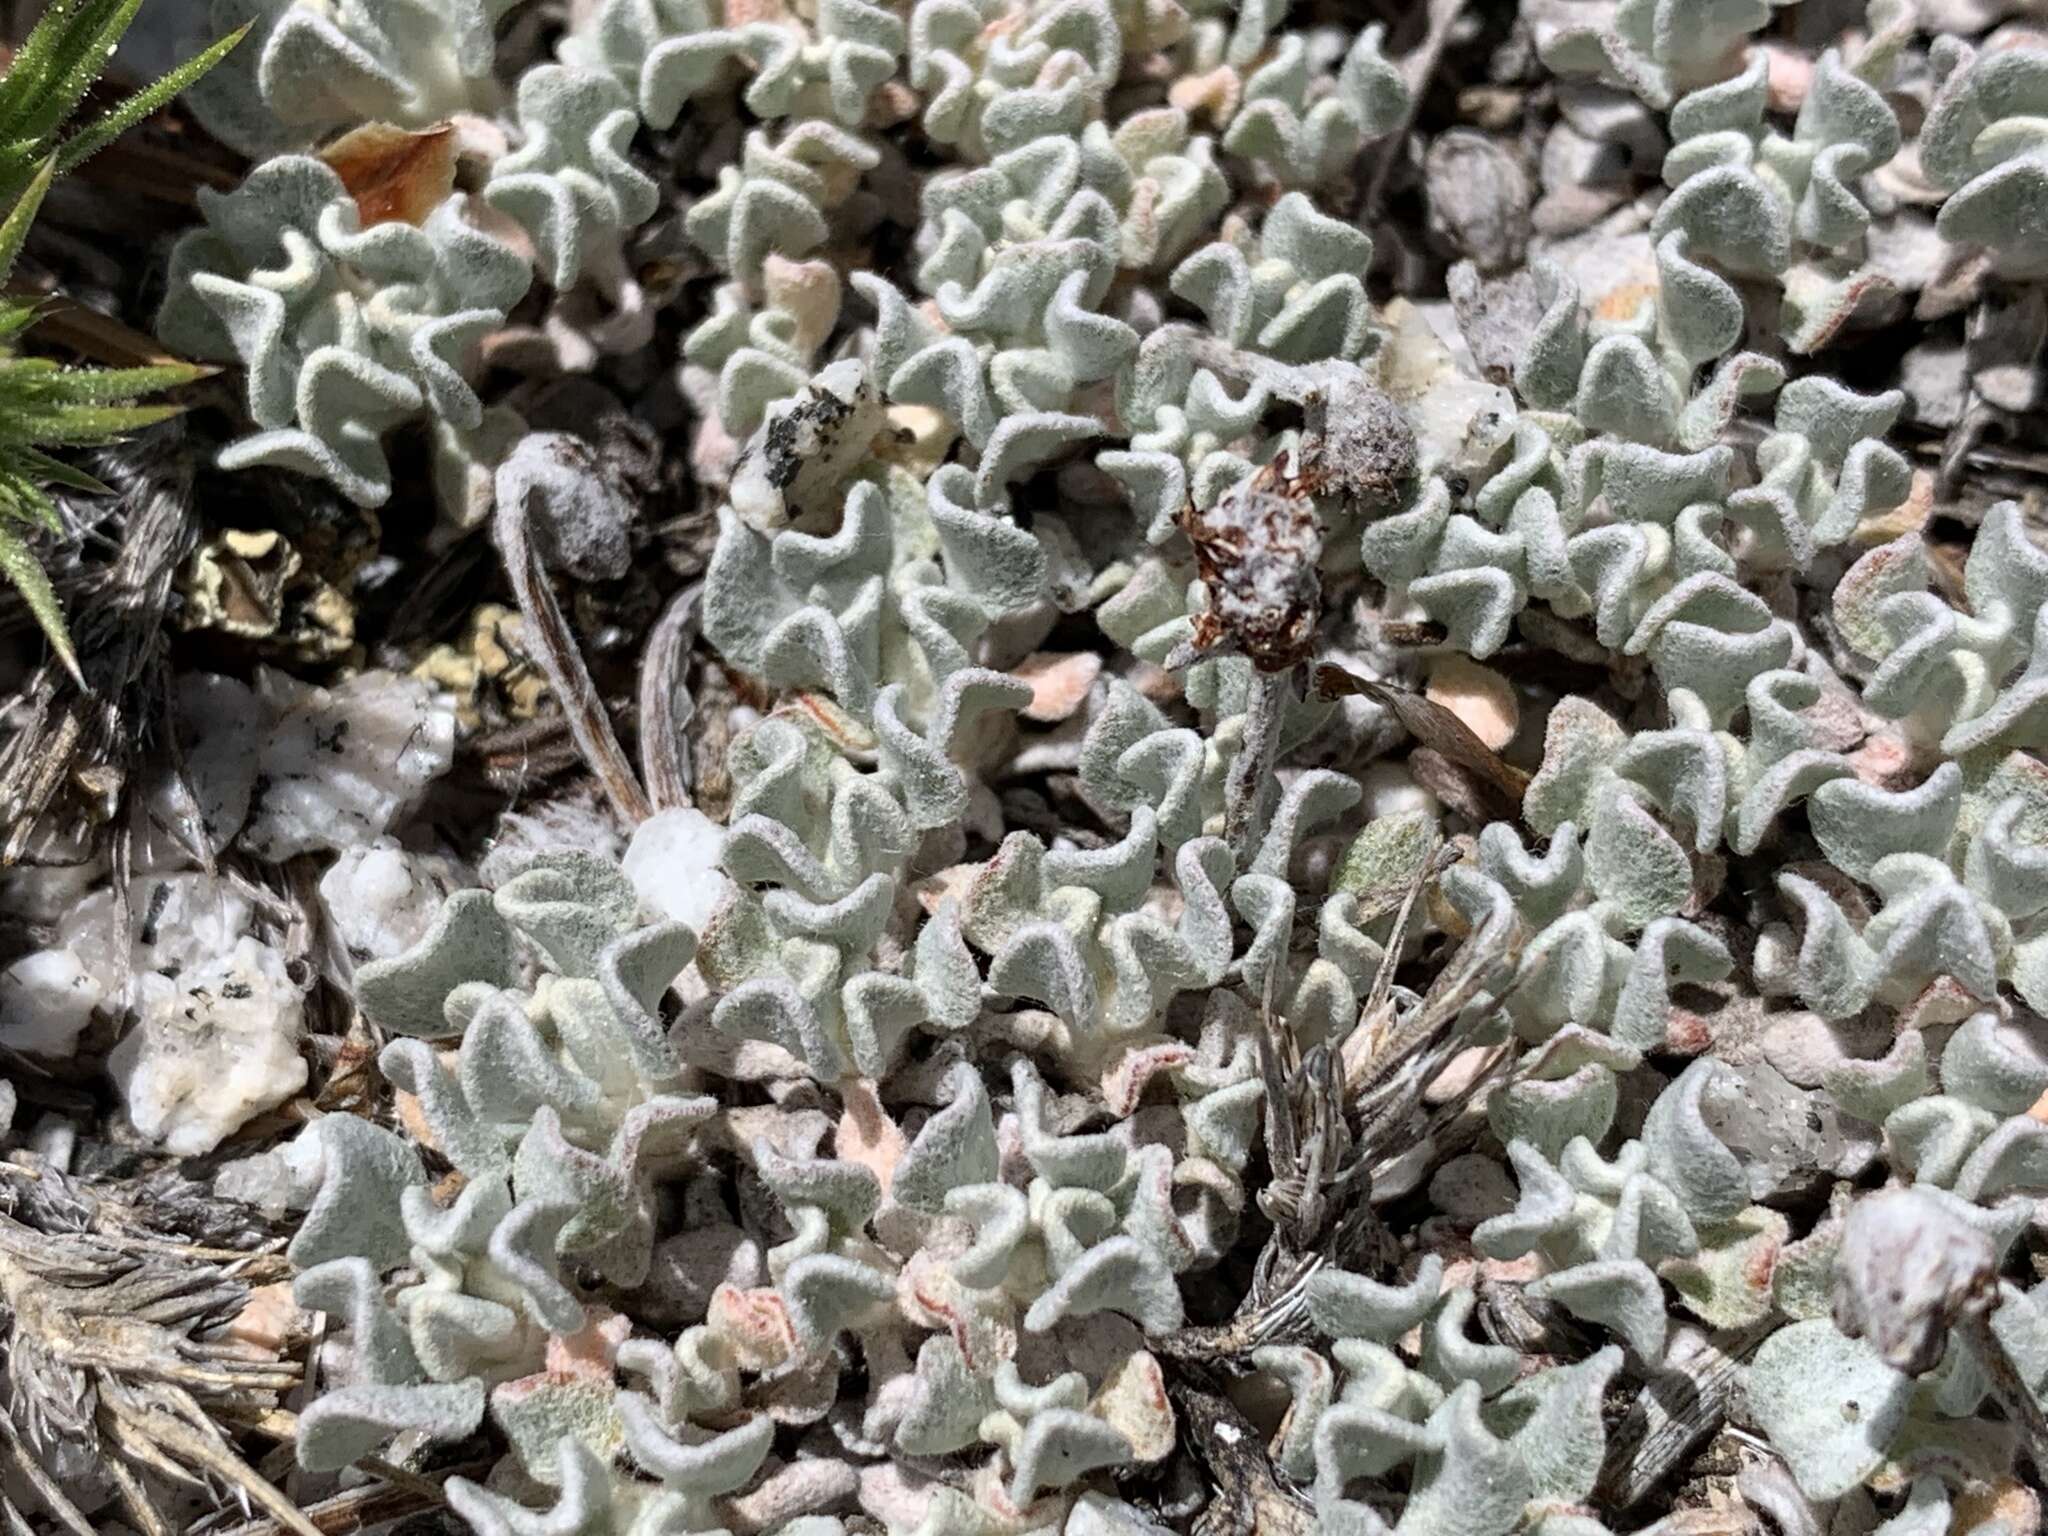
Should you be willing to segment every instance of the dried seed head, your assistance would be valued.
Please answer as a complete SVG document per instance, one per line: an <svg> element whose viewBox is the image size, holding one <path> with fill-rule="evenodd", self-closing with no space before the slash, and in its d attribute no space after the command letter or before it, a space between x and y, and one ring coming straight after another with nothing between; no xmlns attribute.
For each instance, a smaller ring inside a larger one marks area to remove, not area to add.
<svg viewBox="0 0 2048 1536"><path fill-rule="evenodd" d="M1397 500L1406 481L1416 472L1416 436L1407 415L1392 397L1354 371L1352 377L1324 386L1304 403L1305 430L1300 454L1304 479L1312 481L1315 491L1350 501L1385 503Z"/></svg>
<svg viewBox="0 0 2048 1536"><path fill-rule="evenodd" d="M1209 607L1196 621L1196 643L1203 651L1231 641L1264 673L1284 672L1309 656L1321 610L1321 591L1318 570L1323 535L1308 482L1290 478L1276 461L1227 491L1208 510L1184 509L1181 526L1193 544L1201 577L1208 587Z"/></svg>

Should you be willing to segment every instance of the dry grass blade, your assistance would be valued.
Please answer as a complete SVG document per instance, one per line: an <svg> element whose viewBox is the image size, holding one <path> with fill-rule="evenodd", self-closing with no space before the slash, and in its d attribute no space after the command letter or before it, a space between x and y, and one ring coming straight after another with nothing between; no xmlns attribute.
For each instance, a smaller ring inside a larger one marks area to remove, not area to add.
<svg viewBox="0 0 2048 1536"><path fill-rule="evenodd" d="M500 551L520 609L584 761L601 784L615 811L629 828L647 819L652 810L618 739L608 713L555 597L531 537L528 507L507 503L499 505L496 522Z"/></svg>
<svg viewBox="0 0 2048 1536"><path fill-rule="evenodd" d="M184 361L160 346L152 337L118 320L61 295L44 295L18 282L7 286L7 295L34 300L38 304L37 339L77 352L94 363L115 368L153 367L177 364Z"/></svg>
<svg viewBox="0 0 2048 1536"><path fill-rule="evenodd" d="M1452 711L1420 694L1401 687L1361 677L1345 668L1323 663L1316 668L1315 681L1318 692L1327 699L1353 695L1365 697L1389 710L1418 742L1479 779L1489 794L1503 802L1512 817L1518 818L1530 776L1505 761L1489 747Z"/></svg>
<svg viewBox="0 0 2048 1536"><path fill-rule="evenodd" d="M351 1488L297 1511L319 1536L343 1536L446 1505L440 1479L455 1476L482 1478L488 1470L488 1462L453 1467L431 1479L408 1476L402 1481L382 1481ZM283 1531L301 1529L270 1518L258 1518L210 1532L208 1536L282 1536ZM356 1465L383 1478L387 1465L370 1458Z"/></svg>
<svg viewBox="0 0 2048 1536"><path fill-rule="evenodd" d="M322 1535L283 1494L224 1445L167 1412L132 1407L116 1396L103 1400L110 1411L133 1435L150 1440L174 1457L244 1491L285 1529L306 1536Z"/></svg>
<svg viewBox="0 0 2048 1536"><path fill-rule="evenodd" d="M1395 1020L1390 1002L1396 974L1416 908L1428 886L1457 860L1456 849L1446 846L1417 873L1401 896L1373 984L1361 1009L1358 1025L1345 1041L1343 1055L1347 1091L1357 1091L1383 1045L1384 1032ZM1355 920L1361 924L1377 919L1383 908L1383 902L1361 906Z"/></svg>
<svg viewBox="0 0 2048 1536"><path fill-rule="evenodd" d="M266 1243L251 1251L185 1241L183 1233L146 1229L152 1217L184 1216L202 1236L247 1229L248 1222L181 1187L148 1182L106 1196L48 1163L0 1163L11 1176L0 1182L0 1346L4 1346L10 1392L2 1447L55 1520L74 1536L95 1529L62 1486L86 1467L102 1472L132 1527L172 1536L150 1484L160 1481L197 1490L224 1484L277 1515L285 1529L308 1533L288 1501L242 1460L215 1422L217 1416L235 1424L265 1413L300 1379L296 1365L242 1355L202 1336L238 1313L248 1296L243 1272L282 1262Z"/></svg>
<svg viewBox="0 0 2048 1536"><path fill-rule="evenodd" d="M464 760L473 764L488 784L509 795L540 796L548 784L587 765L566 718L552 713L537 719L517 721L477 734L459 749Z"/></svg>
<svg viewBox="0 0 2048 1536"><path fill-rule="evenodd" d="M1692 1451L1720 1428L1739 1388L1744 1362L1775 1325L1770 1321L1694 1343L1690 1349L1670 1351L1660 1378L1641 1387L1619 1425L1610 1431L1595 1496L1603 1507L1624 1512L1651 1495Z"/></svg>
<svg viewBox="0 0 2048 1536"><path fill-rule="evenodd" d="M97 1536L92 1527L54 1479L50 1477L24 1443L11 1410L0 1414L0 1436L5 1438L10 1461L34 1489L54 1518L75 1536Z"/></svg>
<svg viewBox="0 0 2048 1536"><path fill-rule="evenodd" d="M171 1536L170 1529L156 1512L141 1481L119 1457L107 1459L104 1466L115 1484L117 1493L134 1524L147 1536Z"/></svg>
<svg viewBox="0 0 2048 1536"><path fill-rule="evenodd" d="M1242 868L1249 865L1277 797L1274 770L1278 760L1281 724L1294 691L1291 672L1254 672L1250 703L1244 715L1244 739L1229 768L1226 783L1225 840Z"/></svg>
<svg viewBox="0 0 2048 1536"><path fill-rule="evenodd" d="M1506 934L1483 929L1469 938L1432 984L1429 995L1404 1017L1397 1012L1393 995L1394 978L1413 916L1425 890L1457 860L1457 849L1446 846L1417 873L1400 899L1381 964L1354 1030L1345 1038L1341 1051L1345 1095L1352 1102L1358 1102L1401 1063L1413 1046L1452 1020L1479 991L1482 982L1505 956ZM1358 921L1364 922L1381 915L1379 910L1361 911Z"/></svg>
<svg viewBox="0 0 2048 1536"><path fill-rule="evenodd" d="M114 820L128 790L135 760L156 732L162 710L163 627L176 572L196 536L191 497L191 456L181 427L175 421L93 459L90 467L120 496L118 551L110 562L71 582L58 577L74 619L73 642L93 692L83 693L56 659L44 662L21 688L19 717L26 722L0 751L0 864L20 861L41 834L71 838Z"/></svg>
<svg viewBox="0 0 2048 1536"><path fill-rule="evenodd" d="M1317 1523L1309 1507L1280 1483L1268 1458L1263 1437L1228 1397L1178 1371L1169 1376L1168 1391L1180 1411L1191 1447L1208 1469L1216 1491L1193 1525L1194 1536L1308 1536Z"/></svg>
<svg viewBox="0 0 2048 1536"><path fill-rule="evenodd" d="M642 773L655 810L691 807L694 772L686 732L696 708L685 677L687 659L699 628L703 582L688 585L674 597L649 636L642 657L639 680L639 730Z"/></svg>

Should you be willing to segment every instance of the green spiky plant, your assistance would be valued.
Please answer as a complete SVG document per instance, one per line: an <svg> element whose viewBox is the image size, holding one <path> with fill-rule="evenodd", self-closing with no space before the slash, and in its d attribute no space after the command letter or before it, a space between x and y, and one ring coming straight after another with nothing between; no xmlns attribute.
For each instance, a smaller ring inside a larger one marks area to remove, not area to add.
<svg viewBox="0 0 2048 1536"><path fill-rule="evenodd" d="M176 413L176 405L136 403L151 394L192 381L211 370L184 364L112 370L72 369L49 359L20 356L14 346L37 318L40 306L31 299L0 297L0 572L20 590L60 659L84 686L53 587L25 536L27 529L62 527L47 487L102 491L98 481L53 456L50 449L101 445ZM0 284L9 279L28 230L52 181L84 161L200 78L240 40L246 28L225 37L81 128L65 132L137 12L143 0L54 0L0 76L0 206L13 205L0 226Z"/></svg>

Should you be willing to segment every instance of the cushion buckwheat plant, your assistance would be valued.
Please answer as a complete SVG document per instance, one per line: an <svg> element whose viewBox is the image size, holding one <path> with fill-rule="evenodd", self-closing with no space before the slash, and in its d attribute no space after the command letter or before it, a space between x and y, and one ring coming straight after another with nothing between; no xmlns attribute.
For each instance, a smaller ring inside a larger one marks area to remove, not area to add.
<svg viewBox="0 0 2048 1536"><path fill-rule="evenodd" d="M336 866L349 1010L375 1050L369 1097L316 1115L264 1165L290 1188L292 1295L326 1330L291 1436L309 1487L444 1470L446 1509L482 1536L1134 1536L1323 1530L1358 1536L1601 1536L1648 1530L1982 1536L2038 1530L2048 1436L2048 568L2033 357L1975 383L1994 312L2048 338L2048 38L1998 0L1550 0L1405 8L1252 0L611 0L568 6L219 0L252 36L196 105L217 135L260 160L177 243L159 326L166 344L229 366L249 422L218 466L307 477L391 518L424 428L488 493L506 443L558 427L572 365L643 413L694 499L687 627L705 698L680 704L649 640L634 725L644 748L697 711L689 772L648 773L648 818L501 824L476 867L431 849L454 796L375 824L402 836ZM560 656L600 627L529 598L582 550L651 547L611 459L494 480L526 638L600 776L631 773L602 689ZM366 125L455 135L431 197L378 205L332 141ZM1451 186L1426 151L1453 118L1486 179ZM1480 216L1520 221L1507 266L1460 244Z"/></svg>

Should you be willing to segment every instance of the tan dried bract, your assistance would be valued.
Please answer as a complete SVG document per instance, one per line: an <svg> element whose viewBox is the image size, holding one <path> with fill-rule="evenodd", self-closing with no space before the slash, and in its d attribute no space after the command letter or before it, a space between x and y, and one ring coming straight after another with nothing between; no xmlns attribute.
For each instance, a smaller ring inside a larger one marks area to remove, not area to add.
<svg viewBox="0 0 2048 1536"><path fill-rule="evenodd" d="M355 201L362 227L366 228L395 220L418 226L452 193L457 145L452 125L445 123L414 133L379 121L351 130L321 152L321 158L336 172Z"/></svg>

